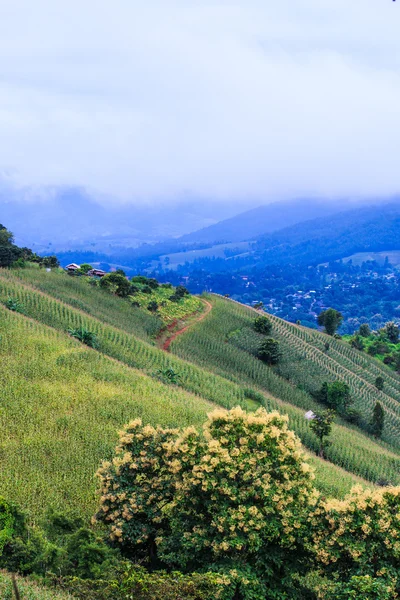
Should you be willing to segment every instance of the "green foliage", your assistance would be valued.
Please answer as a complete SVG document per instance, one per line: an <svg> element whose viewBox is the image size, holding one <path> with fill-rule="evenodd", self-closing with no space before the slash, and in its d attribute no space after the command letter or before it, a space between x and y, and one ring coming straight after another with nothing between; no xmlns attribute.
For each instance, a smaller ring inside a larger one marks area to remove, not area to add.
<svg viewBox="0 0 400 600"><path fill-rule="evenodd" d="M399 327L393 322L389 322L385 324L384 333L387 337L390 342L395 344L398 343L399 339Z"/></svg>
<svg viewBox="0 0 400 600"><path fill-rule="evenodd" d="M375 380L375 385L378 390L381 391L384 389L384 384L385 382L383 377L382 376L378 376Z"/></svg>
<svg viewBox="0 0 400 600"><path fill-rule="evenodd" d="M197 573L183 574L177 571L168 572L162 571L149 572L141 566L129 564L122 565L111 579L103 579L89 580L76 577L61 577L54 578L57 586L69 591L78 599L87 600L125 600L129 599L142 600L224 600L227 596L225 588L229 587L229 583L222 577L213 573Z"/></svg>
<svg viewBox="0 0 400 600"><path fill-rule="evenodd" d="M185 430L154 428L135 420L122 432L114 461L103 464L99 472L102 497L97 519L109 525L111 541L119 546L132 558L146 557L152 566L159 561L185 572L196 570L213 571L224 576L231 585L231 598L238 596L252 600L278 597L277 593L289 588L292 567L302 556L301 541L313 493L310 467L303 459L298 440L287 428L287 419L276 413L267 414L263 408L250 415L239 408L229 411L217 410L209 416L204 429L204 438L192 427Z"/></svg>
<svg viewBox="0 0 400 600"><path fill-rule="evenodd" d="M363 323L365 324L361 324L359 328L359 335L362 337L367 338L370 336L371 332L370 327L368 323Z"/></svg>
<svg viewBox="0 0 400 600"><path fill-rule="evenodd" d="M319 325L324 327L326 334L333 336L342 323L343 317L341 313L333 308L329 308L318 315L317 321Z"/></svg>
<svg viewBox="0 0 400 600"><path fill-rule="evenodd" d="M383 432L385 419L385 414L381 402L377 401L374 408L371 423L371 430L373 434L377 437L381 437Z"/></svg>
<svg viewBox="0 0 400 600"><path fill-rule="evenodd" d="M335 410L344 415L347 413L349 408L353 401L350 394L350 388L345 382L339 381L335 381L330 383L326 382L323 383L321 388L317 394L317 399L323 404Z"/></svg>
<svg viewBox="0 0 400 600"><path fill-rule="evenodd" d="M24 305L20 303L17 299L12 298L8 298L6 302L5 303L6 308L14 312L18 312L19 313L24 314Z"/></svg>
<svg viewBox="0 0 400 600"><path fill-rule="evenodd" d="M54 255L50 255L52 256L46 256L42 258L41 258L39 262L40 266L48 268L57 268L61 265L60 264L56 256Z"/></svg>
<svg viewBox="0 0 400 600"><path fill-rule="evenodd" d="M100 287L109 291L121 297L126 297L129 295L131 286L129 282L125 276L121 274L116 272L112 272L105 275L101 278L100 283Z"/></svg>
<svg viewBox="0 0 400 600"><path fill-rule="evenodd" d="M351 346L356 349L361 351L364 350L365 345L363 339L363 337L359 335L355 335L352 339L351 342Z"/></svg>
<svg viewBox="0 0 400 600"><path fill-rule="evenodd" d="M77 339L86 345L93 348L97 348L98 344L98 340L97 335L93 332L89 331L83 327L73 328L68 329L68 333L73 337Z"/></svg>
<svg viewBox="0 0 400 600"><path fill-rule="evenodd" d="M65 592L44 586L32 579L27 578L17 577L16 581L19 592L21 596L21 600L75 600L75 596L71 596L69 592ZM0 571L0 598L3 600L16 600L13 588L13 584L10 574Z"/></svg>
<svg viewBox="0 0 400 600"><path fill-rule="evenodd" d="M393 488L371 491L356 487L344 501L320 499L310 520L313 552L325 575L333 581L337 581L338 598L347 598L344 593L349 593L349 598L394 598L400 591L400 555L399 548L400 526L399 514L400 508L400 488ZM332 599L337 596L326 596Z"/></svg>
<svg viewBox="0 0 400 600"><path fill-rule="evenodd" d="M92 270L94 268L88 263L84 263L82 264L81 264L79 269L79 273L84 274L84 275L88 273L88 271Z"/></svg>
<svg viewBox="0 0 400 600"><path fill-rule="evenodd" d="M149 302L148 306L147 304L147 309L151 312L157 312L159 306L157 302L153 300L154 301Z"/></svg>
<svg viewBox="0 0 400 600"><path fill-rule="evenodd" d="M254 323L254 329L259 333L266 335L270 335L270 334L272 330L272 324L268 317L260 315L255 318Z"/></svg>
<svg viewBox="0 0 400 600"><path fill-rule="evenodd" d="M257 353L257 357L264 362L269 365L274 365L278 363L281 356L279 342L273 338L267 338L261 344L258 349Z"/></svg>
<svg viewBox="0 0 400 600"><path fill-rule="evenodd" d="M155 374L156 376L164 382L167 383L179 384L181 380L181 376L171 368L166 368L168 369L159 369Z"/></svg>

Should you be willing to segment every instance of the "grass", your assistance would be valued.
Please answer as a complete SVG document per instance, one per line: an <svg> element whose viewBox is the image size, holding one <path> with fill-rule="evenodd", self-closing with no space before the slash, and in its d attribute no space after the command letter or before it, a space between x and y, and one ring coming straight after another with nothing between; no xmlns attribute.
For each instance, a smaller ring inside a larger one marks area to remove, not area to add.
<svg viewBox="0 0 400 600"><path fill-rule="evenodd" d="M57 591L53 589L46 588L28 578L17 577L16 579L19 592L21 596L21 600L74 600L73 596L66 592ZM15 600L15 596L13 590L11 575L4 571L0 571L0 598L3 600Z"/></svg>
<svg viewBox="0 0 400 600"><path fill-rule="evenodd" d="M62 510L66 508L89 516L95 509L97 500L94 474L102 460L111 457L118 438L117 431L133 418L140 417L146 422L168 426L201 425L213 405L175 386L167 385L85 347L68 336L0 308L0 328L1 394L0 425L2 433L0 445L0 493L30 511L35 519L50 506Z"/></svg>
<svg viewBox="0 0 400 600"><path fill-rule="evenodd" d="M169 325L176 321L184 318L203 309L203 305L198 297L190 295L181 298L178 302L174 302L169 299L175 289L171 288L158 287L149 294L139 292L131 297L131 301L139 303L141 309L146 309L150 302L156 302L158 305L158 314L164 324Z"/></svg>
<svg viewBox="0 0 400 600"><path fill-rule="evenodd" d="M30 276L0 270L0 304L13 296L23 305L25 316L0 307L0 334L1 386L0 423L3 433L0 444L0 492L30 511L34 520L49 508L69 509L87 516L94 512L97 501L94 474L101 460L111 456L117 439L117 431L128 421L139 416L146 422L174 426L201 425L209 411L217 404L228 408L239 404L251 410L261 405L288 414L290 425L309 449L316 451L317 441L304 418L304 410L309 408L310 397L232 343L226 342L223 332L238 329L236 311L240 315L248 309L213 297L214 309L200 324L194 325L174 342L173 347L183 358L162 351L130 332L109 323L118 321L118 306L123 306L121 322L126 323L125 302L120 299L108 308L100 301L101 319L48 295L61 278L59 274L50 274L47 295L26 283ZM312 457L311 461L317 468L317 486L326 494L342 497L360 477L373 482L382 477L400 484L400 456L387 445L378 443L354 429L339 424L334 427L334 442L328 455L335 464ZM96 333L99 341L99 351L88 348L66 334L67 329L82 326ZM171 368L180 375L180 386L162 384L153 375L157 370ZM96 289L88 288L96 305L99 301ZM147 315L145 310L138 308L133 320L138 321L137 314Z"/></svg>

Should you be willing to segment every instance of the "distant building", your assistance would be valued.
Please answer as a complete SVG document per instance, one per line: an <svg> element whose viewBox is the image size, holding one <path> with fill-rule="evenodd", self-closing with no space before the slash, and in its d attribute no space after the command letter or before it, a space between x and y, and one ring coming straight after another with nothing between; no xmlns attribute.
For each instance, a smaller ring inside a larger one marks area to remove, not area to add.
<svg viewBox="0 0 400 600"><path fill-rule="evenodd" d="M65 267L65 270L70 272L74 272L80 268L80 265L74 264L76 263L71 263Z"/></svg>
<svg viewBox="0 0 400 600"><path fill-rule="evenodd" d="M102 277L107 273L105 271L98 269L92 269L87 272L88 277L89 276L93 276Z"/></svg>

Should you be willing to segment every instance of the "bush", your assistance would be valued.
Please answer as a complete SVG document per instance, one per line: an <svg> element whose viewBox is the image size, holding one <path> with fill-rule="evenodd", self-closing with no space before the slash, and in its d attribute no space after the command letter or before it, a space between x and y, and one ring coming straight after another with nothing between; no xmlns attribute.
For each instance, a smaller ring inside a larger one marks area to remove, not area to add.
<svg viewBox="0 0 400 600"><path fill-rule="evenodd" d="M24 305L20 303L17 299L11 298L9 298L5 303L6 308L14 312L18 312L19 313L24 314Z"/></svg>
<svg viewBox="0 0 400 600"><path fill-rule="evenodd" d="M152 289L149 285L145 285L142 289L142 293L148 294L152 294Z"/></svg>
<svg viewBox="0 0 400 600"><path fill-rule="evenodd" d="M259 316L255 318L254 323L254 328L257 332L265 335L269 335L271 333L272 329L272 324L268 317L264 316Z"/></svg>
<svg viewBox="0 0 400 600"><path fill-rule="evenodd" d="M93 332L89 331L83 327L79 327L81 328L68 329L68 333L73 337L77 339L88 346L94 348L98 348L98 342L97 335Z"/></svg>
<svg viewBox="0 0 400 600"><path fill-rule="evenodd" d="M159 378L161 380L166 383L170 383L177 384L180 382L181 378L180 374L176 372L171 368L167 368L163 370L159 369L155 374L155 376Z"/></svg>
<svg viewBox="0 0 400 600"><path fill-rule="evenodd" d="M290 570L302 556L302 541L313 493L312 478L309 465L304 462L299 440L287 427L287 418L276 413L269 414L262 408L248 415L240 407L229 411L218 410L210 414L202 436L192 426L184 430L156 428L142 425L140 419L133 421L121 435L116 458L110 463L104 463L99 472L102 497L97 519L110 527L110 540L132 559L146 558L149 565L163 564L183 572L211 571L224 577L228 585L226 599L241 597L247 600L262 600L281 597L290 589Z"/></svg>
<svg viewBox="0 0 400 600"><path fill-rule="evenodd" d="M189 292L186 287L180 285L176 287L175 291L175 295L180 298L184 297L185 295L189 295Z"/></svg>
<svg viewBox="0 0 400 600"><path fill-rule="evenodd" d="M147 305L147 309L151 312L153 313L157 312L157 311L159 307L157 302L156 301L152 301Z"/></svg>
<svg viewBox="0 0 400 600"><path fill-rule="evenodd" d="M114 273L109 273L103 276L100 281L100 287L109 291L121 297L127 297L130 292L131 285L126 277L116 272L112 272Z"/></svg>

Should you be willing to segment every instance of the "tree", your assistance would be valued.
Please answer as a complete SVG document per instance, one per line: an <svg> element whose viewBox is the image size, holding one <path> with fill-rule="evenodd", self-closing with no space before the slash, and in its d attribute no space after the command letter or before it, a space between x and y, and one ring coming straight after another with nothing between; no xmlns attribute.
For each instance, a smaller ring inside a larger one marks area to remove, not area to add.
<svg viewBox="0 0 400 600"><path fill-rule="evenodd" d="M271 333L272 329L272 324L270 320L268 317L259 315L255 318L254 323L254 328L257 332L265 335L269 335Z"/></svg>
<svg viewBox="0 0 400 600"><path fill-rule="evenodd" d="M183 430L144 427L139 419L131 423L121 435L116 456L111 463L104 463L99 472L102 497L97 519L108 525L112 542L117 545L133 560L145 557L154 565L159 561L168 568L188 572L198 571L220 573L226 580L225 599L264 600L268 598L292 598L291 571L303 556L302 546L307 519L313 499L312 475L303 455L299 440L287 427L288 418L275 412L268 414L263 407L250 415L238 407L228 411L220 409L211 413L204 427L204 437L193 426Z"/></svg>
<svg viewBox="0 0 400 600"><path fill-rule="evenodd" d="M273 338L269 336L259 347L257 353L257 357L261 360L269 365L273 365L278 363L281 356L279 342Z"/></svg>
<svg viewBox="0 0 400 600"><path fill-rule="evenodd" d="M384 331L389 341L394 344L398 343L399 339L399 327L393 322L387 322L385 326Z"/></svg>
<svg viewBox="0 0 400 600"><path fill-rule="evenodd" d="M314 418L310 422L310 426L312 430L318 438L320 443L319 448L318 455L323 458L325 450L329 444L328 440L326 438L331 434L332 424L334 422L335 414L334 410L327 410L320 413L315 414Z"/></svg>
<svg viewBox="0 0 400 600"><path fill-rule="evenodd" d="M91 265L88 263L85 263L81 264L79 269L78 271L83 274L87 274L88 272L89 271L93 269L92 265Z"/></svg>
<svg viewBox="0 0 400 600"><path fill-rule="evenodd" d="M384 379L382 376L378 376L375 380L375 385L378 390L382 391L384 388Z"/></svg>
<svg viewBox="0 0 400 600"><path fill-rule="evenodd" d="M350 387L344 382L336 381L334 382L324 382L316 396L319 401L327 406L344 414L345 414L353 401L350 394Z"/></svg>
<svg viewBox="0 0 400 600"><path fill-rule="evenodd" d="M175 295L180 298L182 298L187 295L189 295L189 292L186 287L182 286L183 285L178 285L175 290Z"/></svg>
<svg viewBox="0 0 400 600"><path fill-rule="evenodd" d="M333 308L329 308L318 315L317 320L318 324L324 327L326 334L333 336L343 321L343 317L341 313Z"/></svg>
<svg viewBox="0 0 400 600"><path fill-rule="evenodd" d="M331 596L317 596L323 598L346 600L390 600L397 597L400 590L400 555L398 549L400 534L400 487L377 489L364 489L359 485L354 487L349 495L343 500L332 500L321 496L310 518L310 531L312 538L312 546L317 564L324 572L327 579L337 587L337 593L333 592Z"/></svg>
<svg viewBox="0 0 400 600"><path fill-rule="evenodd" d="M370 336L371 334L371 332L370 327L368 323L363 323L365 324L361 324L359 328L359 335L366 338Z"/></svg>
<svg viewBox="0 0 400 600"><path fill-rule="evenodd" d="M371 428L372 432L375 436L379 438L382 436L384 425L385 416L383 407L378 400L375 404L372 417L371 424Z"/></svg>
<svg viewBox="0 0 400 600"><path fill-rule="evenodd" d="M101 278L100 283L100 287L109 291L119 296L123 297L127 297L129 294L131 286L130 282L123 275L113 272L105 275Z"/></svg>

